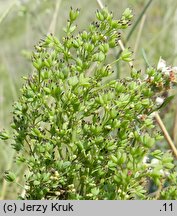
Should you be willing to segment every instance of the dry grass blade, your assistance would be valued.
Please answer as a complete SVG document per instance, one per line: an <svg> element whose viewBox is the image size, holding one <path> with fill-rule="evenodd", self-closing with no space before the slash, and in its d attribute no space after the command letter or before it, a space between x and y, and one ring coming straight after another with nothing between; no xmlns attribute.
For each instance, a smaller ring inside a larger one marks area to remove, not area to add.
<svg viewBox="0 0 177 216"><path fill-rule="evenodd" d="M176 158L177 158L177 150L172 140L167 131L165 126L162 121L158 113L156 113L155 117L157 122L159 126L163 132L164 136L173 152Z"/></svg>
<svg viewBox="0 0 177 216"><path fill-rule="evenodd" d="M128 42L133 33L141 20L147 10L151 4L152 2L152 0L149 0L147 4L146 4L138 18L135 22L135 23L129 33L126 39L126 42Z"/></svg>
<svg viewBox="0 0 177 216"><path fill-rule="evenodd" d="M12 3L2 15L1 17L0 15L0 25L3 21L7 16L16 3L16 1L13 1Z"/></svg>
<svg viewBox="0 0 177 216"><path fill-rule="evenodd" d="M144 17L143 15L142 20L140 24L139 30L137 36L137 37L134 48L134 56L133 57L135 58L137 50L138 50L138 45L139 47L140 40L144 25L146 17L146 14L144 14Z"/></svg>
<svg viewBox="0 0 177 216"><path fill-rule="evenodd" d="M103 9L104 7L104 6L101 0L96 0L100 8Z"/></svg>
<svg viewBox="0 0 177 216"><path fill-rule="evenodd" d="M173 140L176 147L177 145L177 132L176 134L177 130L177 107L175 113L175 118L173 126Z"/></svg>
<svg viewBox="0 0 177 216"><path fill-rule="evenodd" d="M59 0L56 2L55 11L53 15L52 20L49 27L48 33L56 34L55 33L57 20L59 8L60 8L61 0Z"/></svg>

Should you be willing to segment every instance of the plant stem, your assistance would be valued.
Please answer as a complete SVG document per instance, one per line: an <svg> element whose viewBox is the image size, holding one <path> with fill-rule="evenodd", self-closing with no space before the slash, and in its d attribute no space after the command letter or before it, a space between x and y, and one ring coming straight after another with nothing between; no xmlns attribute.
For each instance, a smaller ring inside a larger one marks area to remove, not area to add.
<svg viewBox="0 0 177 216"><path fill-rule="evenodd" d="M162 121L158 113L156 113L155 118L164 135L164 136L173 152L176 158L177 158L177 150L172 140L167 131L165 126Z"/></svg>

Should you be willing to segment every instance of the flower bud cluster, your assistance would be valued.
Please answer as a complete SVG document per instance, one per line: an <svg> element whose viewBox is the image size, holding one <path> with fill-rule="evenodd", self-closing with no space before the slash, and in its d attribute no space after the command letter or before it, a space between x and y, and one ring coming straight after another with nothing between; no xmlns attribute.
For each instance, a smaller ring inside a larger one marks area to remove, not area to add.
<svg viewBox="0 0 177 216"><path fill-rule="evenodd" d="M159 138L159 134L155 132L153 120L150 114L163 103L163 99L158 95L165 87L166 91L171 85L172 80L167 76L153 68L147 70L148 79L142 79L140 73L133 68L131 70L131 76L123 79L112 80L110 75L114 72L108 57L109 51L116 46L121 36L119 30L128 27L132 18L131 9L126 9L120 20L113 19L113 14L105 8L96 12L97 20L91 23L88 29L76 34L77 26L73 24L79 14L79 10L71 9L65 32L65 36L60 40L52 34L48 35L35 46L36 50L33 54L32 61L35 71L27 80L21 91L22 95L14 106L12 127L14 131L14 141L13 146L17 153L17 161L26 165L29 174L25 178L27 188L24 199L148 199L148 187L141 183L150 179L158 186L165 177L172 183L172 170L174 166L171 156L153 150L155 143ZM128 62L132 61L132 52L125 48L119 60ZM146 158L148 155L159 160L159 164L153 164L155 159L151 159L152 172L147 172ZM14 176L10 173L8 179L14 182ZM5 140L6 134L0 134Z"/></svg>

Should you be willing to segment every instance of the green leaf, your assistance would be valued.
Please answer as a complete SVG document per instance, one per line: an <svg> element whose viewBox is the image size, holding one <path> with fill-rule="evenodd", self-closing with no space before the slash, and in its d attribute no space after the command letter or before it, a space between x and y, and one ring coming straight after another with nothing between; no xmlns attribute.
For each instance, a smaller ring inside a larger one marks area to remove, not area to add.
<svg viewBox="0 0 177 216"><path fill-rule="evenodd" d="M110 156L110 157L113 162L113 163L117 163L118 161L117 157L116 157L113 155Z"/></svg>
<svg viewBox="0 0 177 216"><path fill-rule="evenodd" d="M123 17L126 19L131 19L133 17L132 12L132 10L128 8L123 12Z"/></svg>
<svg viewBox="0 0 177 216"><path fill-rule="evenodd" d="M162 154L161 150L157 150L159 149L156 150L151 153L152 156L160 160L162 158L163 152Z"/></svg>
<svg viewBox="0 0 177 216"><path fill-rule="evenodd" d="M172 163L165 163L164 166L168 169L172 169L174 166L174 164Z"/></svg>
<svg viewBox="0 0 177 216"><path fill-rule="evenodd" d="M119 183L123 180L122 179L120 176L116 175L114 175L114 180L118 183Z"/></svg>
<svg viewBox="0 0 177 216"><path fill-rule="evenodd" d="M108 164L109 169L114 170L115 170L115 169L117 165L117 164L112 161L109 161Z"/></svg>
<svg viewBox="0 0 177 216"><path fill-rule="evenodd" d="M5 171L4 173L4 177L6 181L10 182L14 182L16 178L16 176L13 172L9 171Z"/></svg>
<svg viewBox="0 0 177 216"><path fill-rule="evenodd" d="M35 181L32 183L36 186L40 185L40 181L35 180Z"/></svg>
<svg viewBox="0 0 177 216"><path fill-rule="evenodd" d="M99 193L99 188L93 188L92 190L91 188L91 193L95 196L97 196Z"/></svg>
<svg viewBox="0 0 177 216"><path fill-rule="evenodd" d="M70 166L71 164L71 162L69 161L65 161L63 164L63 168L66 168Z"/></svg>
<svg viewBox="0 0 177 216"><path fill-rule="evenodd" d="M0 140L5 140L9 139L9 134L8 136L7 132L3 131L0 131Z"/></svg>

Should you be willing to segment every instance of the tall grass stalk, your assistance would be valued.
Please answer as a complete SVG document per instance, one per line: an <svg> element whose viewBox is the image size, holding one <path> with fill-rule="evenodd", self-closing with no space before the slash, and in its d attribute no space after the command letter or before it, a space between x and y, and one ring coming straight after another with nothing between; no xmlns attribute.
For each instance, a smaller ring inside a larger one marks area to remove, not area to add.
<svg viewBox="0 0 177 216"><path fill-rule="evenodd" d="M144 14L142 18L138 32L137 37L134 48L133 51L134 49L134 55L133 56L135 60L137 49L138 51L138 48L141 38L142 33L146 18L146 14Z"/></svg>
<svg viewBox="0 0 177 216"><path fill-rule="evenodd" d="M48 34L51 33L55 34L57 20L58 14L60 8L61 0L57 0L59 1L56 1L55 9L51 22L49 27Z"/></svg>
<svg viewBox="0 0 177 216"><path fill-rule="evenodd" d="M10 4L10 5L4 12L0 17L0 25L8 15L15 5L16 5L17 1L15 0Z"/></svg>

